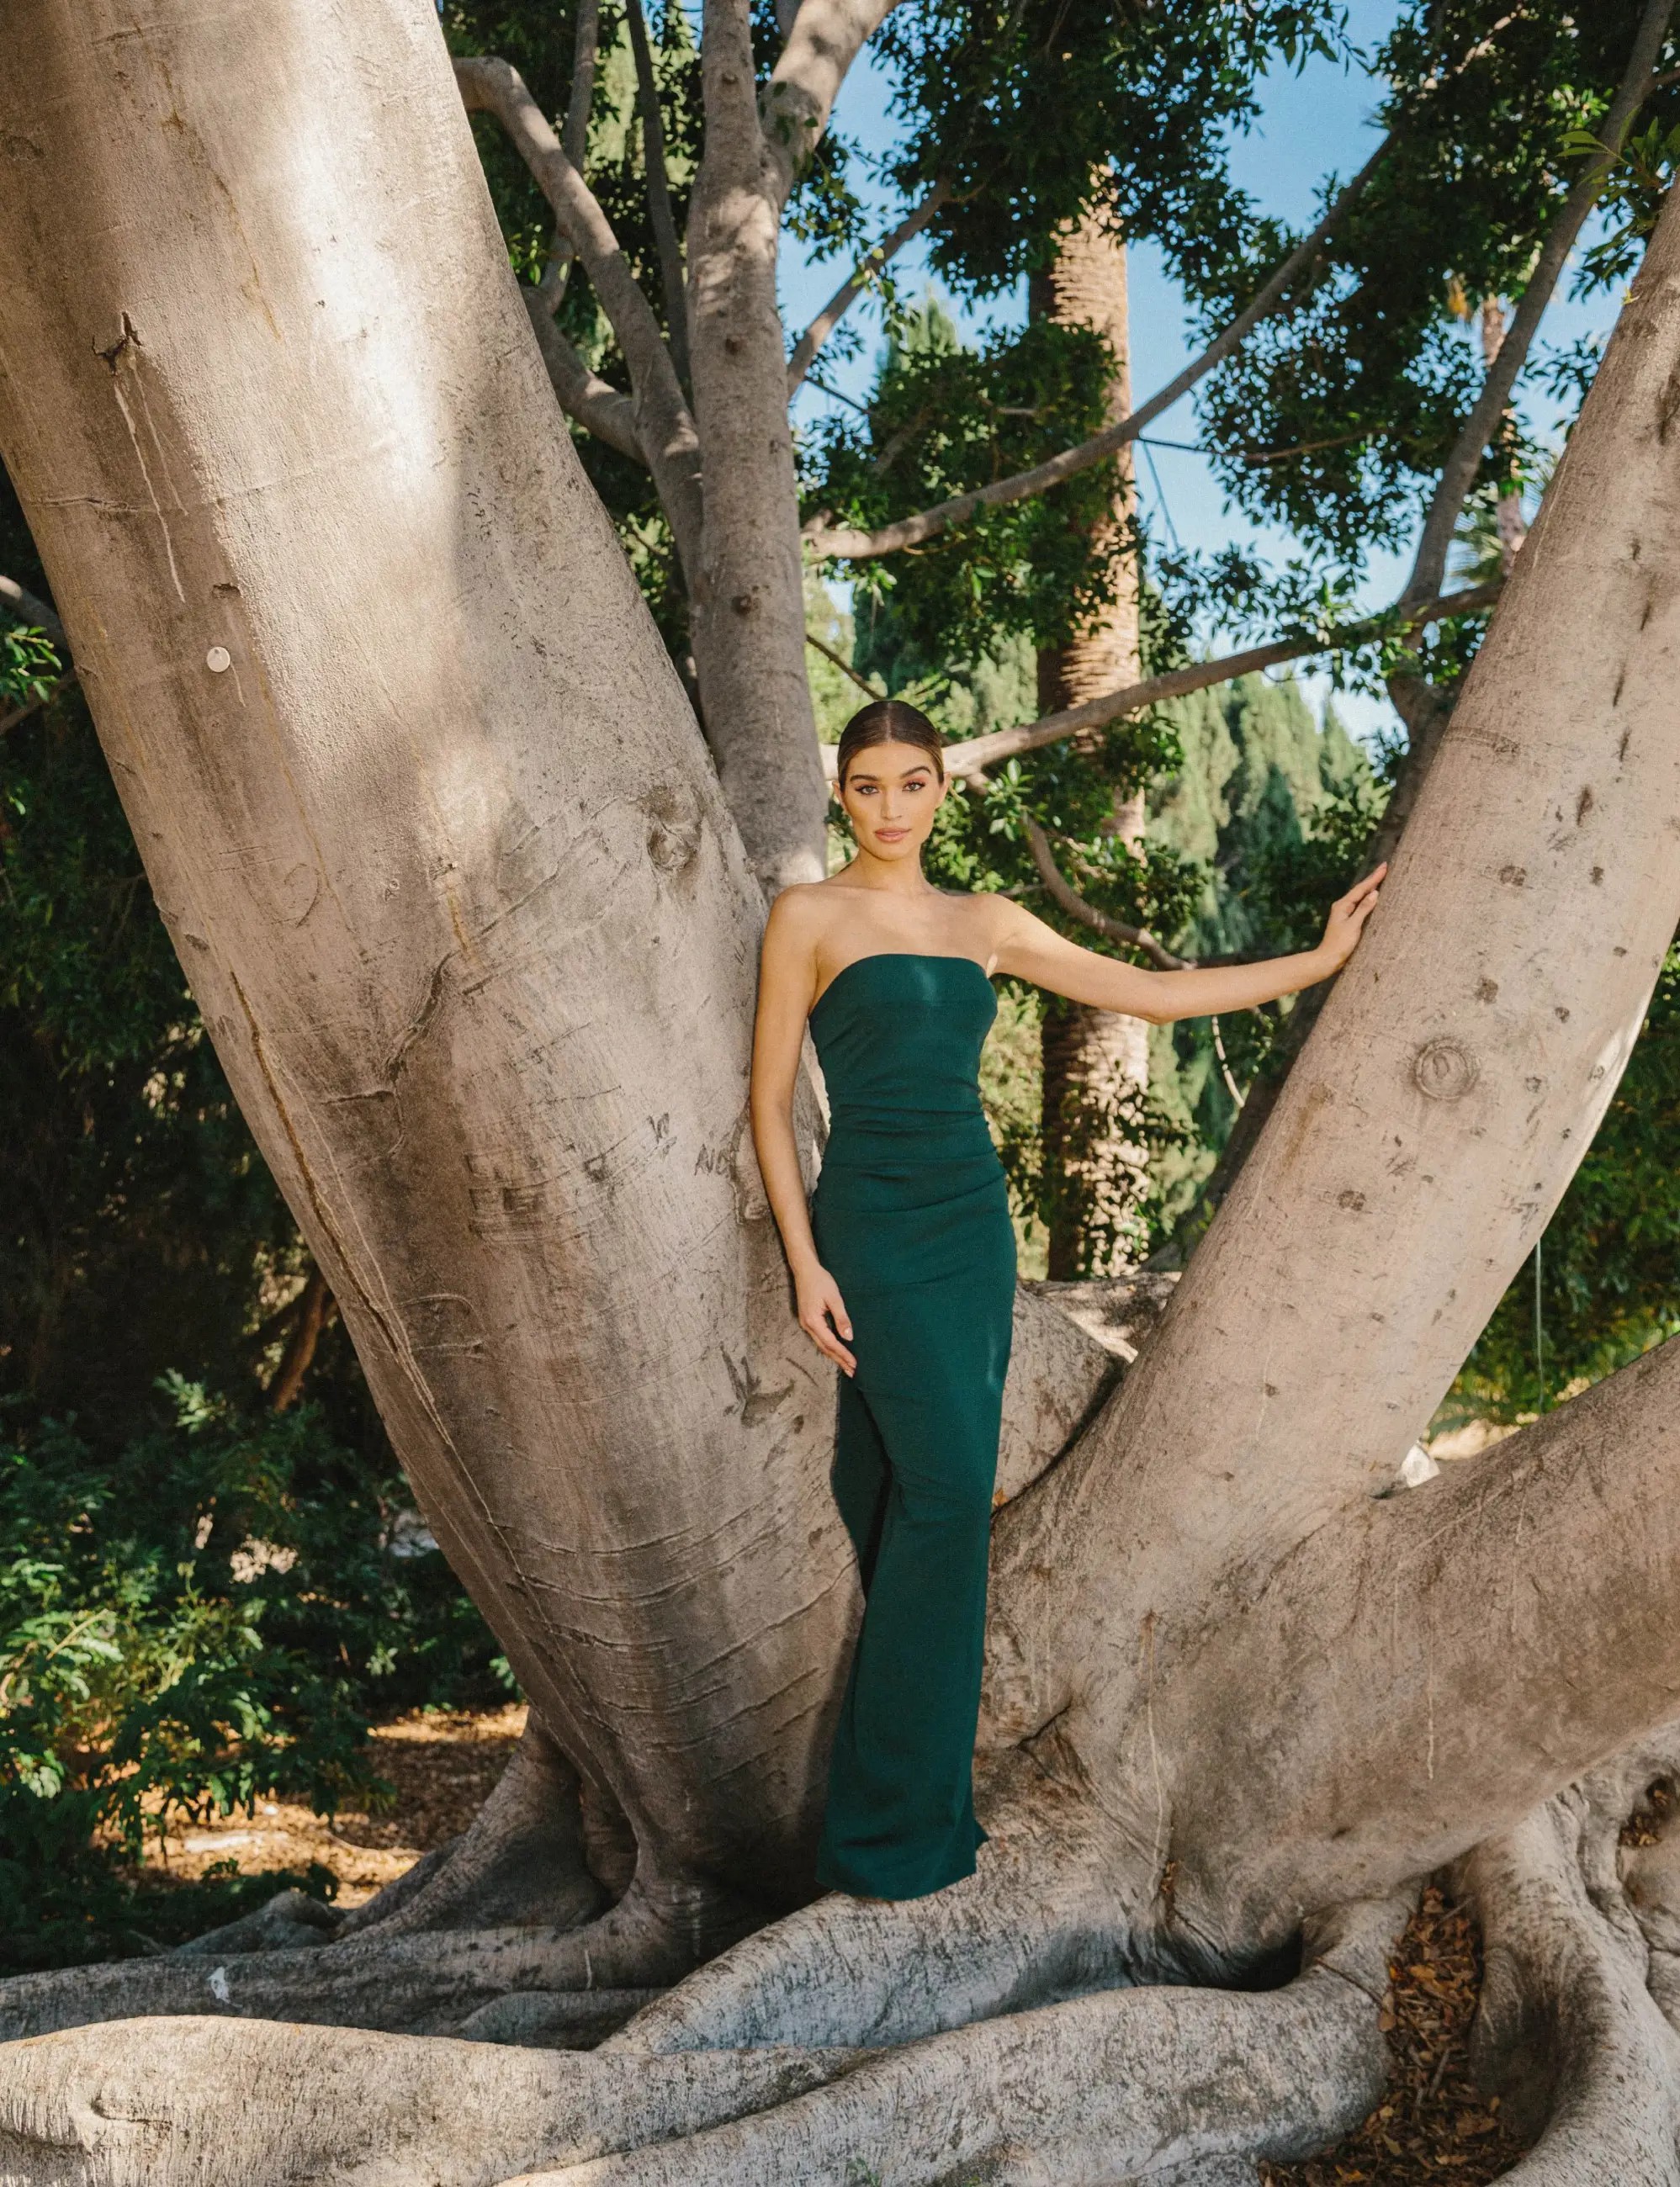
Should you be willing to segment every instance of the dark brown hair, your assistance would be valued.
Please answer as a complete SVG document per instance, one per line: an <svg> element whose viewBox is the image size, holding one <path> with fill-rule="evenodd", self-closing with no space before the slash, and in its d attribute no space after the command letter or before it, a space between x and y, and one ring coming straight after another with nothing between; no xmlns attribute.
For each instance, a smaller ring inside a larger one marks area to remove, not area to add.
<svg viewBox="0 0 1680 2187"><path fill-rule="evenodd" d="M842 731L837 751L836 784L843 788L851 766L861 752L874 746L891 742L914 746L927 753L942 781L944 775L941 735L930 718L913 706L900 700L888 699L872 701L852 716Z"/></svg>

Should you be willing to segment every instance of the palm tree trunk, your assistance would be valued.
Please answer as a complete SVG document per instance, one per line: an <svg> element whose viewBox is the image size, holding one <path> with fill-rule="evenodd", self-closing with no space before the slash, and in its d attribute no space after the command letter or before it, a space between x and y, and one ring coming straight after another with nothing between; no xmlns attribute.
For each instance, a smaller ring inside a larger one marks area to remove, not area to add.
<svg viewBox="0 0 1680 2187"><path fill-rule="evenodd" d="M1128 1258L1129 1214L1137 1200L1147 1158L1135 1135L1138 1100L1149 1084L1148 1029L1143 1021L1053 999L1045 1005L1042 1034L1042 1122L1049 1275L1059 1279L1111 1272ZM1030 308L1054 324L1089 326L1105 337L1115 358L1106 413L1116 419L1131 407L1126 245L1097 210L1063 232L1051 267L1031 284ZM1135 568L1101 617L1064 646L1040 650L1037 661L1039 711L1049 714L1138 679L1142 673ZM1143 793L1139 789L1115 797L1108 831L1129 846L1141 843L1146 816ZM1129 447L1116 458L1111 526L1130 526L1135 503L1134 464Z"/></svg>

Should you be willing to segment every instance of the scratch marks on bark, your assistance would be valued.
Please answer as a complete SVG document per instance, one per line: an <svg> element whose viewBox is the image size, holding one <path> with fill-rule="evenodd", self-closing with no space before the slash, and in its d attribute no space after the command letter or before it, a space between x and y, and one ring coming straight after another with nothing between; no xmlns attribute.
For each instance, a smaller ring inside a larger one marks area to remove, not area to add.
<svg viewBox="0 0 1680 2187"><path fill-rule="evenodd" d="M743 1426L751 1430L778 1412L793 1391L794 1385L790 1380L773 1390L766 1388L750 1359L743 1355L739 1365L725 1346L719 1347L736 1401L730 1411L739 1408Z"/></svg>
<svg viewBox="0 0 1680 2187"><path fill-rule="evenodd" d="M406 1066L409 1052L426 1035L441 1004L447 970L457 953L451 950L441 959L434 968L422 1005L396 1040L385 1066L386 1078L394 1088Z"/></svg>
<svg viewBox="0 0 1680 2187"><path fill-rule="evenodd" d="M1171 1834L1155 1724L1155 1701L1156 1611L1152 1609L1145 1613L1142 1624L1140 1639L1143 1667L1145 1735L1148 1742L1155 1812L1150 1864L1158 1879L1157 1895L1165 1890L1166 1864L1165 1857Z"/></svg>
<svg viewBox="0 0 1680 2187"><path fill-rule="evenodd" d="M143 386L128 358L129 352L139 347L139 336L126 311L121 313L121 332L111 345L97 351L110 369L114 396L133 449L146 493L162 537L170 574L179 602L186 606L187 598L176 555L174 539L142 441L139 428L122 384L125 370L132 379L160 473L168 485L167 464L146 402Z"/></svg>

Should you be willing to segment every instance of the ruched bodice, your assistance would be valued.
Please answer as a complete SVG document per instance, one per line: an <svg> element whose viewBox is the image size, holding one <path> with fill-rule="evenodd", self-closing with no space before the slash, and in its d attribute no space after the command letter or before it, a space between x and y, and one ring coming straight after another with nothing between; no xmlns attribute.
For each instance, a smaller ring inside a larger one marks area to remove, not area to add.
<svg viewBox="0 0 1680 2187"><path fill-rule="evenodd" d="M980 1052L996 1015L996 999L985 970L972 958L877 953L845 966L822 993L809 1020L834 1119L876 1119L924 1111L981 1117L978 1082Z"/></svg>
<svg viewBox="0 0 1680 2187"><path fill-rule="evenodd" d="M1006 1185L979 1097L978 1065L997 1008L987 975L971 958L877 953L846 965L819 998L809 1020L829 1096L832 1125L811 1213L818 1249L846 1302L857 1374L840 1385L834 1489L857 1552L868 1605L835 1738L818 1878L846 1890L896 1899L924 1895L973 1872L980 1833L972 1808L971 1761L979 1701L992 1498L1013 1313L1014 1251Z"/></svg>

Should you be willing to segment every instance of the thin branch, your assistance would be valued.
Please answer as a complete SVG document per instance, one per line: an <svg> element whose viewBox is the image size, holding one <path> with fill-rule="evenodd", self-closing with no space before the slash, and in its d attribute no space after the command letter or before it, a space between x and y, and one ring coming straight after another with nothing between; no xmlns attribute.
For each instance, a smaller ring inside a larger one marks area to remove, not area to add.
<svg viewBox="0 0 1680 2187"><path fill-rule="evenodd" d="M575 43L572 81L560 140L565 154L582 175L587 166L587 141L598 50L598 0L580 0Z"/></svg>
<svg viewBox="0 0 1680 2187"><path fill-rule="evenodd" d="M805 329L789 359L788 391L790 399L807 374L814 359L841 318L859 295L876 280L888 262L930 223L952 195L949 185L942 180L936 183L920 205L858 261L851 274Z"/></svg>
<svg viewBox="0 0 1680 2187"><path fill-rule="evenodd" d="M4 735L51 701L78 678L73 668L52 682L42 693L0 716L0 737Z"/></svg>
<svg viewBox="0 0 1680 2187"><path fill-rule="evenodd" d="M277 1413L288 1409L299 1395L334 1302L325 1279L318 1267L312 1269L296 1304L296 1318L284 1352L267 1392L269 1409Z"/></svg>
<svg viewBox="0 0 1680 2187"><path fill-rule="evenodd" d="M21 624L38 628L58 647L64 647L66 641L63 624L53 609L10 576L0 575L0 613Z"/></svg>
<svg viewBox="0 0 1680 2187"><path fill-rule="evenodd" d="M844 674L872 700L881 700L888 695L872 683L836 650L807 630L805 634L806 643Z"/></svg>
<svg viewBox="0 0 1680 2187"><path fill-rule="evenodd" d="M1245 1105L1246 1095L1239 1087L1230 1066L1223 1041L1219 1015L1216 1014L1210 1018L1214 1049L1222 1079L1238 1111L1241 1111Z"/></svg>
<svg viewBox="0 0 1680 2187"><path fill-rule="evenodd" d="M637 441L655 482L689 585L697 582L702 518L700 453L696 429L655 315L635 278L602 208L565 151L516 70L500 58L456 59L455 75L468 110L491 112L500 121L554 211L558 223L576 248L624 355L631 377Z"/></svg>
<svg viewBox="0 0 1680 2187"><path fill-rule="evenodd" d="M1112 457L1238 349L1253 328L1278 307L1320 251L1332 231L1368 182L1394 140L1391 134L1337 196L1318 226L1284 261L1243 311L1204 351L1144 404L1077 446L1031 469L941 503L872 532L848 529L829 530L814 523L804 534L817 555L855 560L876 558L922 543L986 508L1006 505L1041 493Z"/></svg>
<svg viewBox="0 0 1680 2187"><path fill-rule="evenodd" d="M1011 757L1139 712L1152 705L1230 681L1245 674L1317 654L1350 649L1381 636L1391 624L1392 611L1315 636L1283 639L1207 661L1192 663L1113 691L1033 722L952 744L945 750L948 773L973 777ZM1407 617L1413 630L1447 617L1478 612L1494 604L1503 588L1502 580L1447 593Z"/></svg>
<svg viewBox="0 0 1680 2187"><path fill-rule="evenodd" d="M587 137L592 110L598 47L598 0L581 0L576 31L572 78L565 117L559 134L562 149L582 176L587 172ZM548 259L537 285L537 295L550 314L557 311L564 295L575 250L570 239L557 228Z"/></svg>
<svg viewBox="0 0 1680 2187"><path fill-rule="evenodd" d="M1093 905L1070 885L1057 866L1048 835L1031 815L1022 814L1023 825L1032 861L1048 894L1061 909L1090 930L1121 946L1140 949L1162 970L1192 970L1191 963L1166 948L1149 930L1115 920Z"/></svg>
<svg viewBox="0 0 1680 2187"><path fill-rule="evenodd" d="M647 461L637 430L634 404L632 399L598 376L554 320L540 287L530 287L522 292L550 379L563 409L598 438L645 467Z"/></svg>
<svg viewBox="0 0 1680 2187"><path fill-rule="evenodd" d="M679 380L685 385L690 383L687 318L687 300L683 256L671 204L657 84L641 0L625 0L638 82L650 219L659 256L671 351Z"/></svg>
<svg viewBox="0 0 1680 2187"><path fill-rule="evenodd" d="M1537 265L1434 491L1402 604L1407 607L1438 593L1463 506L1480 468L1484 451L1496 433L1564 266L1618 158L1627 126L1653 89L1653 73L1675 0L1648 0L1621 82L1605 120L1604 147L1571 188L1542 244Z"/></svg>

